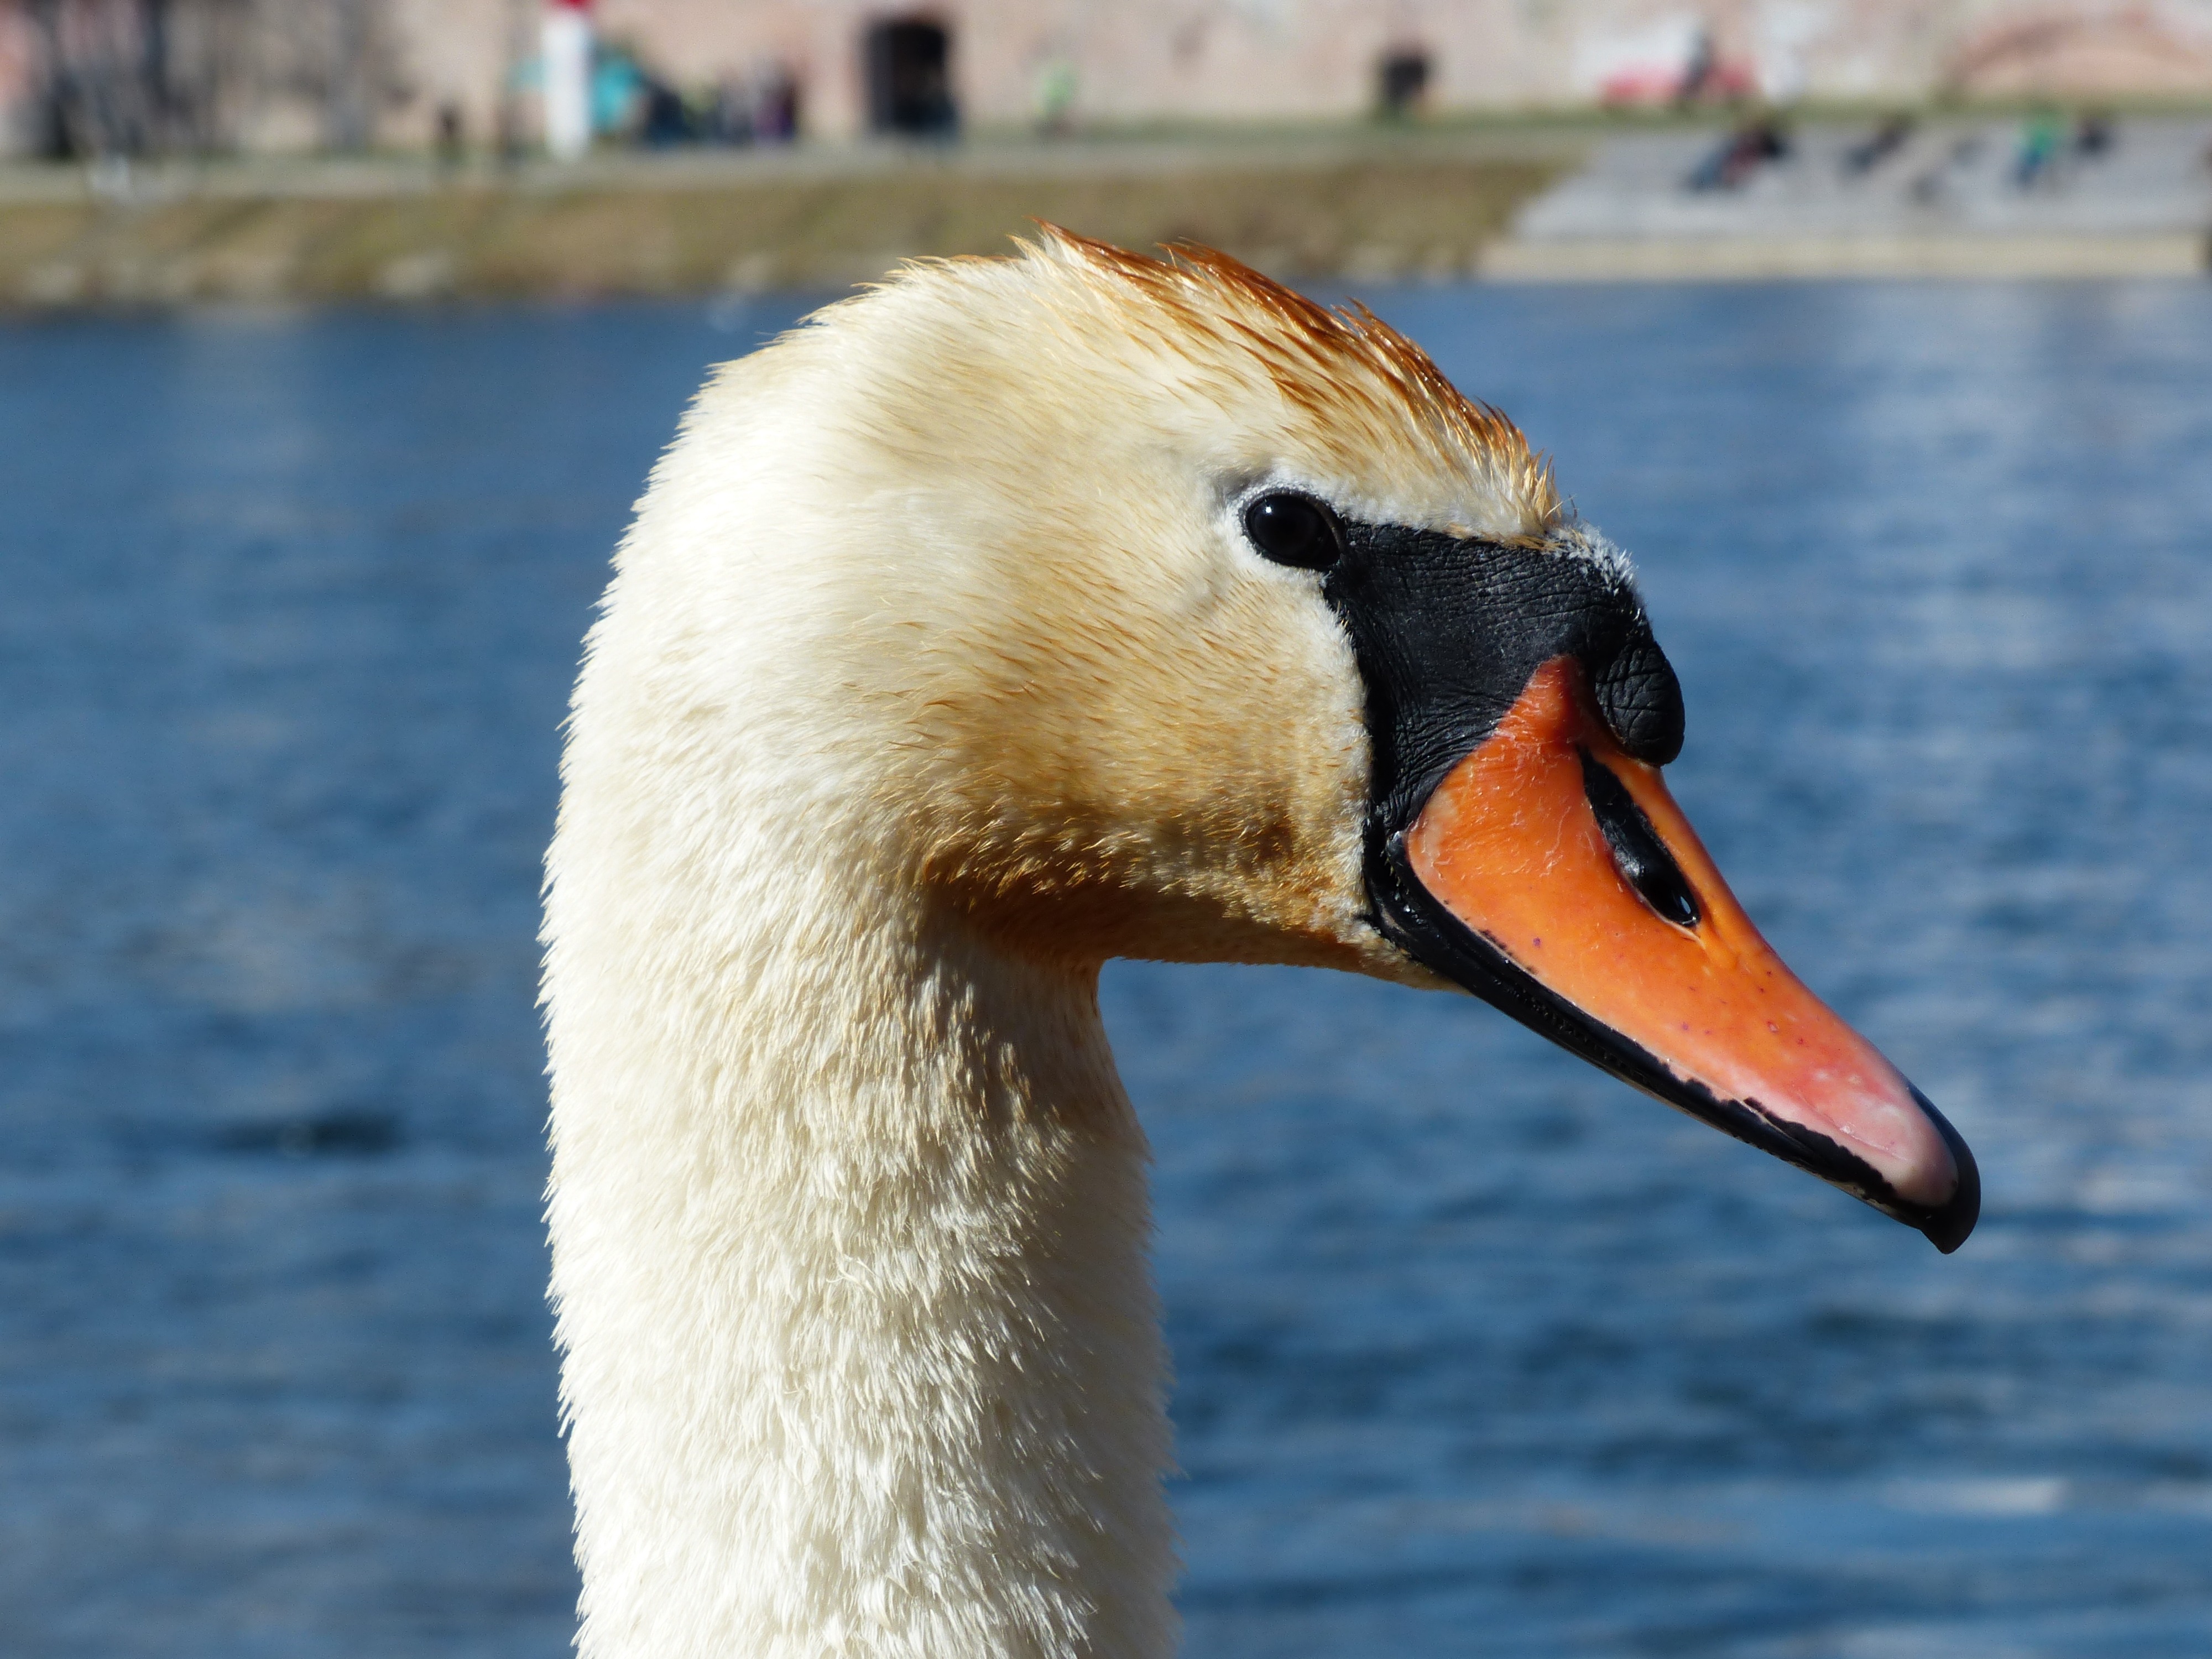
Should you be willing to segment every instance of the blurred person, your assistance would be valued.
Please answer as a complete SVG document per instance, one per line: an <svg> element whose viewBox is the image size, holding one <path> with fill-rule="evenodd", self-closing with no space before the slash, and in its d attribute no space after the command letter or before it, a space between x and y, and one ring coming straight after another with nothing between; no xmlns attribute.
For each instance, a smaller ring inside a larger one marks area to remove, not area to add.
<svg viewBox="0 0 2212 1659"><path fill-rule="evenodd" d="M501 167L512 167L519 164L527 152L528 145L520 100L511 86L502 90L495 109L494 142L496 159Z"/></svg>
<svg viewBox="0 0 2212 1659"><path fill-rule="evenodd" d="M1701 25L1696 33L1676 94L1676 104L1685 106L1698 102L1716 88L1719 62L1717 41L1710 25Z"/></svg>
<svg viewBox="0 0 2212 1659"><path fill-rule="evenodd" d="M752 133L757 141L765 143L787 143L797 139L801 115L801 88L795 73L785 64L775 61L760 70L752 100Z"/></svg>
<svg viewBox="0 0 2212 1659"><path fill-rule="evenodd" d="M663 149L689 143L698 135L683 95L669 82L655 75L643 74L639 96L638 137L641 143L648 149Z"/></svg>
<svg viewBox="0 0 2212 1659"><path fill-rule="evenodd" d="M1040 135L1050 138L1067 136L1073 128L1073 110L1079 88L1079 73L1073 61L1057 53L1045 61L1037 76L1036 95L1037 125Z"/></svg>
<svg viewBox="0 0 2212 1659"><path fill-rule="evenodd" d="M1914 178L1909 188L1911 199L1922 206L1935 208L1954 195L1955 176L1972 165L1985 148L1980 137L1971 133L1960 137L1950 145L1943 158L1923 169Z"/></svg>
<svg viewBox="0 0 2212 1659"><path fill-rule="evenodd" d="M737 77L726 76L713 87L707 129L714 142L733 146L744 146L754 142L754 102L744 82Z"/></svg>
<svg viewBox="0 0 2212 1659"><path fill-rule="evenodd" d="M465 156L465 126L464 112L457 102L448 99L439 105L435 117L434 155L440 165L448 171L459 168Z"/></svg>
<svg viewBox="0 0 2212 1659"><path fill-rule="evenodd" d="M2056 183L2057 164L2064 144L2064 131L2056 112L2040 111L2028 117L2023 126L2014 167L2015 183L2022 191Z"/></svg>
<svg viewBox="0 0 2212 1659"><path fill-rule="evenodd" d="M1698 192L1741 188L1763 167L1787 157L1792 146L1785 125L1771 113L1759 117L1737 127L1698 165L1686 181L1688 189Z"/></svg>
<svg viewBox="0 0 2212 1659"><path fill-rule="evenodd" d="M595 55L590 85L591 129L595 136L629 138L640 135L645 125L649 80L635 56L626 47L611 43L602 46Z"/></svg>
<svg viewBox="0 0 2212 1659"><path fill-rule="evenodd" d="M1847 173L1856 176L1869 173L1905 146L1917 129L1915 118L1908 113L1898 112L1887 117L1867 138L1845 149L1843 166Z"/></svg>

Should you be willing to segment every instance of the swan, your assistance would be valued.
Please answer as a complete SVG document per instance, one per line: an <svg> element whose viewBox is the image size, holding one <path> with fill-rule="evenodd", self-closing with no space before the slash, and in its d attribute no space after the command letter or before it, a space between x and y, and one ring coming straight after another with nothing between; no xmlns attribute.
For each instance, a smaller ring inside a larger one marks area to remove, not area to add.
<svg viewBox="0 0 2212 1659"><path fill-rule="evenodd" d="M1682 701L1621 552L1565 507L1545 464L1502 414L1461 396L1418 348L1363 309L1327 310L1207 250L1139 257L1048 228L1008 257L915 265L712 374L650 478L586 644L564 744L562 800L547 864L544 989L552 1094L548 1218L586 1659L1162 1658L1176 1644L1162 1342L1147 1261L1146 1144L1109 1055L1095 988L1108 957L1310 963L1475 994L1644 1091L1857 1194L1953 1250L1975 1221L1978 1182L1967 1148L1919 1092L1789 974L1731 896L1661 779L1681 742Z"/></svg>

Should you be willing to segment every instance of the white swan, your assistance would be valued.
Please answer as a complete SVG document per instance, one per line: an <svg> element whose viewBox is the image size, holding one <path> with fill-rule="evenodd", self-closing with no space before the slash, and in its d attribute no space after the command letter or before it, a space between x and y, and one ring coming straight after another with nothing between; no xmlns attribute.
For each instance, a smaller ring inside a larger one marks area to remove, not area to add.
<svg viewBox="0 0 2212 1659"><path fill-rule="evenodd" d="M1156 263L1052 232L1015 258L915 268L720 372L700 395L638 509L576 690L545 921L555 1158L549 1204L588 1659L1166 1656L1175 1644L1162 1354L1146 1263L1146 1143L1115 1073L1095 1001L1098 967L1113 956L1325 963L1426 987L1462 984L1652 1093L1859 1193L1952 1249L1972 1224L1978 1188L1966 1149L1886 1062L1791 980L1741 914L1659 781L1680 738L1680 698L1616 550L1567 517L1516 430L1455 392L1418 349L1368 315L1327 313L1218 255Z"/></svg>

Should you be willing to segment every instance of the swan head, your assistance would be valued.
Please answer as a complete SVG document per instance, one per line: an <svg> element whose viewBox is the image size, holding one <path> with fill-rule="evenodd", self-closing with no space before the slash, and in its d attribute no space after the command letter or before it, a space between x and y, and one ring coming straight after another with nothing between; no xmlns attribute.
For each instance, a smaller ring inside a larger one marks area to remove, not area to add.
<svg viewBox="0 0 2212 1659"><path fill-rule="evenodd" d="M1650 1094L1835 1183L1954 1249L1975 1222L1978 1180L1965 1143L1890 1064L1795 979L1751 925L1667 791L1661 771L1682 744L1682 700L1621 553L1564 507L1547 467L1504 416L1459 394L1419 349L1364 310L1327 311L1223 257L1194 249L1155 261L1049 230L1013 258L927 264L829 311L711 382L659 474L619 565L617 611L654 613L655 657L635 691L672 709L666 741L721 757L708 775L751 792L746 821L912 895L915 925L981 937L1037 963L1093 966L1113 956L1315 963L1470 992ZM604 623L596 656L626 648Z"/></svg>

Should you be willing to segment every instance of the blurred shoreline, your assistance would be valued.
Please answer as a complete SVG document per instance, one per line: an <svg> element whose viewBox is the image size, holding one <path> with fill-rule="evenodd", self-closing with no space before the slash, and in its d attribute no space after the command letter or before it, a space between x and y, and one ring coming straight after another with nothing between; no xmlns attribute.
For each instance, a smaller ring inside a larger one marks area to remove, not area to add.
<svg viewBox="0 0 2212 1659"><path fill-rule="evenodd" d="M1577 163L1585 147L1574 135L1540 131L1459 134L1254 133L1250 135L610 154L574 164L440 163L421 157L232 161L126 167L0 167L0 309L15 313L187 305L690 295L836 288L877 278L904 258L999 252L1037 218L1128 246L1200 240L1284 276L1452 280L1472 275L1516 210Z"/></svg>
<svg viewBox="0 0 2212 1659"><path fill-rule="evenodd" d="M1851 117L1838 111L1771 132L1679 121L1181 131L1049 139L1006 134L954 144L892 143L605 152L574 164L398 155L0 167L0 315L183 307L675 297L838 289L877 278L906 258L996 253L1039 218L1130 247L1188 240L1218 247L1285 280L1358 282L1757 280L1850 277L2051 278L2199 276L2212 264L2212 120L2197 114L2134 112L2108 125L2100 149L2083 149L2070 132L2033 171L2035 117Z"/></svg>

